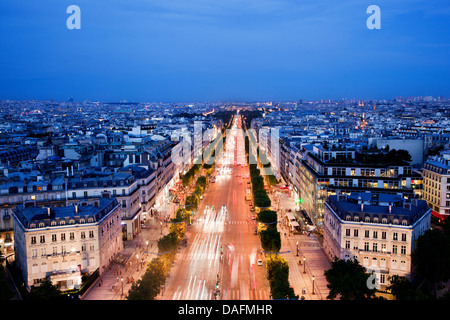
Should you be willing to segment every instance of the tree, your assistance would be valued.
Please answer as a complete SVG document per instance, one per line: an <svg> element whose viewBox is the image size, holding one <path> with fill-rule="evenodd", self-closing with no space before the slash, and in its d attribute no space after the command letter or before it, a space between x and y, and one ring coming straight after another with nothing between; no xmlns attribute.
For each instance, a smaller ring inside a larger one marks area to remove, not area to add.
<svg viewBox="0 0 450 320"><path fill-rule="evenodd" d="M418 237L415 248L411 255L411 261L417 272L427 279L433 284L434 292L434 296L436 296L436 284L441 281L447 281L450 277L450 241L444 232L438 229L428 229L422 236Z"/></svg>
<svg viewBox="0 0 450 320"><path fill-rule="evenodd" d="M341 300L363 300L373 298L375 294L376 289L369 289L367 282L370 275L366 273L365 268L358 263L357 259L350 259L346 260L335 258L332 263L331 268L325 271L324 274L328 282L329 294L326 299L334 300L339 294Z"/></svg>
<svg viewBox="0 0 450 320"><path fill-rule="evenodd" d="M130 300L153 300L159 294L161 286L165 283L167 272L167 266L161 258L154 258L148 265L148 267L142 279L133 284L128 294L127 299Z"/></svg>
<svg viewBox="0 0 450 320"><path fill-rule="evenodd" d="M269 227L266 229L261 231L260 233L261 245L264 250L270 252L278 252L281 248L281 238L280 234L277 230L276 227Z"/></svg>
<svg viewBox="0 0 450 320"><path fill-rule="evenodd" d="M169 251L173 251L177 249L178 245L178 240L177 235L173 232L171 232L158 240L158 250L160 253L164 253Z"/></svg>
<svg viewBox="0 0 450 320"><path fill-rule="evenodd" d="M60 300L68 298L66 297L68 296L62 294L60 290L58 290L56 286L54 286L50 280L48 279L47 279L41 283L39 287L32 287L29 295L29 299L34 300Z"/></svg>
<svg viewBox="0 0 450 320"><path fill-rule="evenodd" d="M267 271L267 278L269 282L273 299L298 299L292 287L290 287L288 279L289 275L289 268L287 260L277 255L273 256L272 255L266 259Z"/></svg>
<svg viewBox="0 0 450 320"><path fill-rule="evenodd" d="M276 211L266 210L262 210L258 215L258 216L257 220L262 223L270 224L270 226L276 227L277 218L277 214Z"/></svg>
<svg viewBox="0 0 450 320"><path fill-rule="evenodd" d="M0 265L0 300L3 301L11 299L14 297L14 293L9 282L8 282L3 265Z"/></svg>
<svg viewBox="0 0 450 320"><path fill-rule="evenodd" d="M387 289L395 296L396 300L424 300L429 299L428 295L424 293L420 290L415 288L412 284L406 277L402 277L397 275L393 275L389 280L390 284Z"/></svg>

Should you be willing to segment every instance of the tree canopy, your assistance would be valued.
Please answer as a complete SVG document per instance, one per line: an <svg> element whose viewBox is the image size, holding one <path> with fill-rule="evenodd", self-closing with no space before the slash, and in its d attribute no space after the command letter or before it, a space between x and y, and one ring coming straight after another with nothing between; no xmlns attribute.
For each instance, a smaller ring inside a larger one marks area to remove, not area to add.
<svg viewBox="0 0 450 320"><path fill-rule="evenodd" d="M375 294L376 289L370 289L367 284L367 280L369 279L370 275L366 273L365 268L359 264L359 262L355 259L350 259L346 260L335 258L332 263L331 268L325 271L324 274L328 282L329 295L326 298L333 300L339 296L340 296L340 300L363 300L373 298Z"/></svg>

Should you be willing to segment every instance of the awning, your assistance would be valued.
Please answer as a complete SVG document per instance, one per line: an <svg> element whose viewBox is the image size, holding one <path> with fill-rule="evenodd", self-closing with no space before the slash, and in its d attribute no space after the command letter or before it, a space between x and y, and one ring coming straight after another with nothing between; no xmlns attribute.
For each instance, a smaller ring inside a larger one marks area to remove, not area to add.
<svg viewBox="0 0 450 320"><path fill-rule="evenodd" d="M449 215L442 215L432 210L431 213L433 216L439 219L445 220L448 216Z"/></svg>

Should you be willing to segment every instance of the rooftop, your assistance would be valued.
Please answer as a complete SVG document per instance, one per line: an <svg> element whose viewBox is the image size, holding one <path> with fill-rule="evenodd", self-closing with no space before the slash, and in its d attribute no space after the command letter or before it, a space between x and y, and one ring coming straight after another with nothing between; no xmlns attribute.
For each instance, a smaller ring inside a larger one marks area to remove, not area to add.
<svg viewBox="0 0 450 320"><path fill-rule="evenodd" d="M426 201L417 199L407 200L398 195L366 193L353 193L350 195L333 195L328 198L327 203L337 216L343 220L347 220L365 222L367 217L369 222L374 222L378 220L379 223L394 224L398 224L405 221L407 225L412 225L424 215L429 210Z"/></svg>
<svg viewBox="0 0 450 320"><path fill-rule="evenodd" d="M98 202L98 206L93 205L81 206L77 206L73 205L64 207L53 207L49 208L33 206L25 207L22 205L18 205L14 211L13 214L21 223L26 229L32 227L32 224L44 223L45 228L46 227L54 226L50 222L57 222L58 226L62 220L68 225L71 219L74 223L82 223L81 219L87 220L92 217L92 222L97 222L110 213L112 209L116 207L118 203L116 199L101 198Z"/></svg>

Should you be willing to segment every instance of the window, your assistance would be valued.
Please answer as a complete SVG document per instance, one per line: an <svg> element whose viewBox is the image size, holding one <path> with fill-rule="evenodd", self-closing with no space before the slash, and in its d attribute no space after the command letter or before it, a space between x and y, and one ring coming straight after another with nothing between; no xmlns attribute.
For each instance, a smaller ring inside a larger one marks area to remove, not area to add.
<svg viewBox="0 0 450 320"><path fill-rule="evenodd" d="M45 225L45 224L41 222L40 224L39 222L39 228L43 228Z"/></svg>
<svg viewBox="0 0 450 320"><path fill-rule="evenodd" d="M31 244L36 244L36 236L32 236L31 239Z"/></svg>
<svg viewBox="0 0 450 320"><path fill-rule="evenodd" d="M369 238L369 235L370 231L369 230L365 230L365 237L368 238Z"/></svg>
<svg viewBox="0 0 450 320"><path fill-rule="evenodd" d="M45 237L46 236L42 235L40 237L40 243L45 243Z"/></svg>
<svg viewBox="0 0 450 320"><path fill-rule="evenodd" d="M350 229L346 229L346 236L350 236Z"/></svg>
<svg viewBox="0 0 450 320"><path fill-rule="evenodd" d="M395 254L399 253L397 251L397 245L393 245L392 249L392 253Z"/></svg>
<svg viewBox="0 0 450 320"><path fill-rule="evenodd" d="M350 241L347 240L345 243L345 247L346 249L350 249Z"/></svg>
<svg viewBox="0 0 450 320"><path fill-rule="evenodd" d="M86 237L85 238L85 233L83 230L81 233L81 239L85 239Z"/></svg>
<svg viewBox="0 0 450 320"><path fill-rule="evenodd" d="M373 231L373 238L376 239L378 238L378 232L377 231Z"/></svg>
<svg viewBox="0 0 450 320"><path fill-rule="evenodd" d="M358 229L354 229L354 237L358 237Z"/></svg>
<svg viewBox="0 0 450 320"><path fill-rule="evenodd" d="M406 254L406 246L401 246L401 254L404 255Z"/></svg>
<svg viewBox="0 0 450 320"><path fill-rule="evenodd" d="M65 225L65 221L63 220L61 220L60 223L60 225Z"/></svg>
<svg viewBox="0 0 450 320"><path fill-rule="evenodd" d="M53 255L57 255L57 247L53 247Z"/></svg>
<svg viewBox="0 0 450 320"><path fill-rule="evenodd" d="M52 242L56 242L57 240L57 235L56 234L52 234Z"/></svg>
<svg viewBox="0 0 450 320"><path fill-rule="evenodd" d="M82 244L81 249L82 252L86 252L86 244Z"/></svg>
<svg viewBox="0 0 450 320"><path fill-rule="evenodd" d="M47 249L43 248L41 250L41 254L42 258L44 256L46 256L46 250Z"/></svg>
<svg viewBox="0 0 450 320"><path fill-rule="evenodd" d="M66 240L66 236L65 233L62 233L61 236L61 241L65 241Z"/></svg>
<svg viewBox="0 0 450 320"><path fill-rule="evenodd" d="M407 235L404 233L402 233L402 241L407 241Z"/></svg>
<svg viewBox="0 0 450 320"><path fill-rule="evenodd" d="M383 253L386 252L386 247L387 249L386 244L382 243L384 244L381 244L381 249Z"/></svg>
<svg viewBox="0 0 450 320"><path fill-rule="evenodd" d="M37 249L32 249L32 258L37 258L38 252L37 254Z"/></svg>
<svg viewBox="0 0 450 320"><path fill-rule="evenodd" d="M394 232L393 235L393 240L398 240L398 233Z"/></svg>
<svg viewBox="0 0 450 320"><path fill-rule="evenodd" d="M94 231L89 231L89 238L94 238Z"/></svg>
<svg viewBox="0 0 450 320"><path fill-rule="evenodd" d="M373 252L378 252L378 250L377 243L373 243Z"/></svg>
<svg viewBox="0 0 450 320"><path fill-rule="evenodd" d="M366 242L364 244L364 251L369 251L369 244L370 243Z"/></svg>
<svg viewBox="0 0 450 320"><path fill-rule="evenodd" d="M70 232L70 240L74 240L75 239L74 234L74 232Z"/></svg>
<svg viewBox="0 0 450 320"><path fill-rule="evenodd" d="M382 239L386 239L386 232L382 232Z"/></svg>
<svg viewBox="0 0 450 320"><path fill-rule="evenodd" d="M380 282L381 284L385 284L386 282L386 275L385 274L381 274L380 277Z"/></svg>

